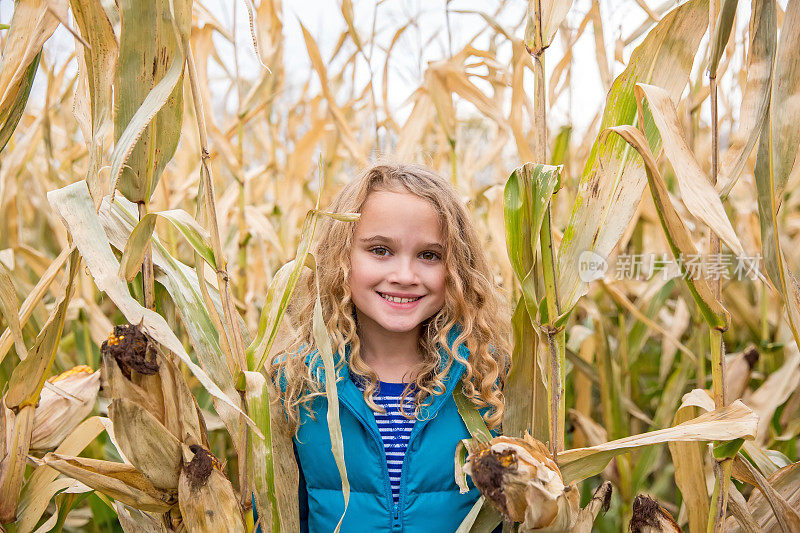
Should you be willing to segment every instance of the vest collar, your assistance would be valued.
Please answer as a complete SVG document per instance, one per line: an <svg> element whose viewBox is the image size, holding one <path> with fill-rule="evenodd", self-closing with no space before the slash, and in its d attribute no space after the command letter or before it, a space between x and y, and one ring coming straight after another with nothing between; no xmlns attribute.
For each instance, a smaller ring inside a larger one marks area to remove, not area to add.
<svg viewBox="0 0 800 533"><path fill-rule="evenodd" d="M463 362L449 356L446 350L440 347L439 352L441 360L439 371L443 371L451 362L449 369L442 380L445 390L442 394L431 394L425 401L427 405L421 406L419 416L422 421L432 419L450 396L463 375L465 368ZM348 364L343 364L337 371L337 392L340 400L365 420L371 420L372 416L370 409L363 400L363 395L351 378ZM462 329L458 324L447 333L447 343L451 350L457 353L461 359L467 360L470 352L462 341L454 350L454 344ZM324 380L324 367L321 357L316 357L315 372L322 382ZM344 355L345 361L349 361L350 348L347 344ZM308 362L317 353L316 349L309 356Z"/></svg>

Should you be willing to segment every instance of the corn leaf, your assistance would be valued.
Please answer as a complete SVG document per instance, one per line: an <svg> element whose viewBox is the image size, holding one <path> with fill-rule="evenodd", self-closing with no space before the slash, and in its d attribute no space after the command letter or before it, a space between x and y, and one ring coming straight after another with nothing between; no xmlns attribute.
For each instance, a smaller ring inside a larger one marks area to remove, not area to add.
<svg viewBox="0 0 800 533"><path fill-rule="evenodd" d="M635 148L644 160L647 178L661 224L673 254L678 262L682 276L702 314L709 326L716 329L725 330L729 321L729 313L714 296L706 279L693 277L687 273L686 268L680 258L696 255L697 251L683 221L673 206L665 183L660 173L654 157L647 145L647 140L641 131L630 126L609 127L607 131L618 134Z"/></svg>
<svg viewBox="0 0 800 533"><path fill-rule="evenodd" d="M618 139L599 137L593 145L581 178L569 222L565 230L558 257L559 271L559 293L563 312L569 311L588 289L587 284L581 281L578 271L579 255L586 251L592 251L606 259L618 242L640 202L646 178L643 166L633 155L632 149ZM634 88L637 83L647 83L664 88L672 99L677 99L684 89L695 55L707 26L708 0L690 0L667 13L634 51L624 72L616 78L608 95L600 129L623 124L634 124L636 120L636 108ZM638 126L645 131L649 147L655 152L660 148L657 132L652 122Z"/></svg>
<svg viewBox="0 0 800 533"><path fill-rule="evenodd" d="M278 393L267 389L271 386L261 373L246 371L245 376L246 384L245 399L250 416L255 420L266 438L262 439L251 432L248 439L248 476L252 481L256 508L261 519L262 530L275 532L280 531L297 531L299 527L299 513L297 495L299 477L297 465L294 458L292 440L287 435L285 416L278 405L269 406L270 399L277 403Z"/></svg>
<svg viewBox="0 0 800 533"><path fill-rule="evenodd" d="M17 353L18 357L23 360L27 358L27 349L24 342L19 317L17 311L17 299L16 292L11 277L11 273L3 263L0 263L0 314L4 319L11 333Z"/></svg>
<svg viewBox="0 0 800 533"><path fill-rule="evenodd" d="M713 78L717 77L717 70L720 59L726 47L729 40L738 5L738 0L723 0L711 39L712 44L708 67L709 76Z"/></svg>
<svg viewBox="0 0 800 533"><path fill-rule="evenodd" d="M156 275L157 280L162 283L173 300L189 337L198 361L207 374L229 398L235 398L239 396L234 385L234 379L219 343L218 334L201 293L196 272L170 255L156 235L151 238L154 264L158 267ZM110 243L119 250L123 250L137 221L136 216L136 207L123 197L118 197L109 205L107 196L101 206L98 216ZM231 435L237 435L239 430L239 414L227 403L217 398L212 398L217 412L223 420ZM218 293L211 287L208 292L212 304L221 313L221 304Z"/></svg>
<svg viewBox="0 0 800 533"><path fill-rule="evenodd" d="M119 263L115 258L91 201L85 181L81 181L58 190L48 193L48 200L61 217L68 229L99 289L107 294L131 324L142 324L146 332L155 340L177 355L212 396L220 400L244 417L248 424L255 425L241 410L238 398L226 395L204 370L192 361L182 344L169 327L164 318L153 311L143 307L131 296L125 283L118 275Z"/></svg>
<svg viewBox="0 0 800 533"><path fill-rule="evenodd" d="M566 16L572 5L572 0L529 0L528 5L525 35L525 42L530 50L542 50L548 47L551 43L559 26Z"/></svg>
<svg viewBox="0 0 800 533"><path fill-rule="evenodd" d="M17 527L19 533L30 533L35 527L53 495L53 484L58 476L58 472L49 467L43 465L36 468L25 483L21 494L17 513L20 518ZM68 435L56 449L54 453L66 455L76 455L80 453L99 435L104 431L105 427L100 418L95 416L87 419L82 422Z"/></svg>
<svg viewBox="0 0 800 533"><path fill-rule="evenodd" d="M23 78L30 76L29 66L38 59L42 46L50 38L60 22L48 11L48 2L44 0L19 0L14 7L13 14L8 33L4 39L5 43L0 64L0 123L5 122L11 109L17 101L18 94L28 82L22 82ZM56 5L66 5L66 0L59 0Z"/></svg>
<svg viewBox="0 0 800 533"><path fill-rule="evenodd" d="M666 91L653 85L637 84L635 90L640 124L644 122L644 106L643 99L647 99L648 106L660 135L665 154L674 169L683 202L691 213L711 228L733 252L739 256L744 255L744 250L726 214L723 206L710 180L697 162L683 136L676 111Z"/></svg>
<svg viewBox="0 0 800 533"><path fill-rule="evenodd" d="M43 464L65 475L75 479L104 494L118 501L145 511L166 512L175 504L174 497L169 493L155 488L133 465L60 454L50 452L43 457Z"/></svg>
<svg viewBox="0 0 800 533"><path fill-rule="evenodd" d="M463 520L456 531L456 533L489 533L494 530L496 526L502 522L502 518L497 510L491 505L487 504L484 496L480 496Z"/></svg>
<svg viewBox="0 0 800 533"><path fill-rule="evenodd" d="M112 89L119 50L113 28L100 0L70 0L73 15L83 37L91 48L79 49L79 55L84 56L81 68L85 70L91 105L91 138L87 139L90 159L86 180L96 206L98 206L104 192L101 187L99 172L103 162L104 142L107 133L113 126L113 108ZM130 89L118 86L118 90L126 91Z"/></svg>
<svg viewBox="0 0 800 533"><path fill-rule="evenodd" d="M0 523L15 521L17 505L20 497L27 456L30 448L35 409L42 389L55 359L57 348L62 336L67 310L72 294L73 284L79 262L76 251L70 254L70 268L64 292L39 334L26 359L20 362L14 369L8 382L8 389L2 400L4 410L11 410L15 413L9 425L9 429L3 428L6 454L3 460L3 467L0 472Z"/></svg>
<svg viewBox="0 0 800 533"><path fill-rule="evenodd" d="M540 232L551 198L560 178L561 167L527 163L512 173L506 183L503 202L507 251L515 276L522 287L522 293L512 320L515 342L510 371L504 389L508 401L504 422L504 428L508 435L522 436L527 429L536 439L547 440L548 426L547 418L539 415L547 409L548 402L545 385L546 353L539 340L535 325L538 319L538 301L535 286L535 260L539 244Z"/></svg>
<svg viewBox="0 0 800 533"><path fill-rule="evenodd" d="M41 51L28 66L25 73L19 80L18 87L14 101L10 104L7 110L0 110L0 151L1 153L12 136L24 112L38 67L41 56Z"/></svg>
<svg viewBox="0 0 800 533"><path fill-rule="evenodd" d="M127 0L121 3L122 28L121 32L118 64L115 81L115 122L114 126L116 145L111 157L111 194L118 188L131 202L148 202L166 164L172 157L179 141L182 116L182 77L185 58L179 40L187 41L191 22L190 3L186 0L156 0L150 3ZM176 9L172 20L171 4Z"/></svg>
<svg viewBox="0 0 800 533"><path fill-rule="evenodd" d="M800 118L800 60L795 52L800 44L800 4L791 1L787 6L775 61L775 79L781 83L773 84L768 118L764 122L760 137L756 161L755 174L761 232L762 252L768 276L783 297L792 330L796 341L800 338L797 331L800 326L800 287L785 262L781 249L777 219L785 187L795 160L800 137L797 126Z"/></svg>
<svg viewBox="0 0 800 533"><path fill-rule="evenodd" d="M33 309L40 301L43 297L74 249L73 247L63 249L58 257L53 260L39 279L37 283L29 293L20 307L19 311L18 320L21 327L24 327L31 315ZM3 333L0 337L0 362L2 362L12 343L12 334L9 327Z"/></svg>
<svg viewBox="0 0 800 533"><path fill-rule="evenodd" d="M719 440L723 441L741 438L754 439L758 417L738 399L730 405L701 415L677 426L624 438L587 448L571 449L558 454L559 465L565 483L576 482L601 472L612 458L637 448L669 442L698 442Z"/></svg>
<svg viewBox="0 0 800 533"><path fill-rule="evenodd" d="M156 223L159 218L170 222L179 232L199 255L215 270L217 269L212 247L209 243L210 237L207 231L193 218L186 211L179 209L168 210L148 213L142 217L132 231L124 249L121 260L120 275L130 282L135 277L141 266L145 254L146 248L150 241Z"/></svg>
<svg viewBox="0 0 800 533"><path fill-rule="evenodd" d="M336 382L336 374L333 356L333 351L330 339L322 312L322 307L320 299L319 277L315 275L317 295L315 302L312 329L315 346L321 356L324 365L325 381L325 392L328 404L327 413L327 420L332 446L332 451L341 479L344 502L344 508L342 516L334 529L334 533L339 533L341 525L345 515L349 501L350 487L345 465L342 430L339 418L339 403ZM309 254L308 258L313 260L313 255ZM314 269L316 270L316 264L314 260Z"/></svg>
<svg viewBox="0 0 800 533"><path fill-rule="evenodd" d="M767 484L795 510L800 502L800 492L798 488L800 484L800 462L795 462L779 470L767 478ZM747 507L752 516L759 527L759 531L777 531L779 524L766 496L759 490L754 490L747 503ZM733 518L729 518L725 525L725 533L740 533L744 530Z"/></svg>
<svg viewBox="0 0 800 533"><path fill-rule="evenodd" d="M729 148L725 153L719 166L718 184L722 187L719 196L726 198L737 181L756 142L767 116L772 88L776 45L776 4L770 0L761 0L751 2L751 10L746 84L742 98L738 130L733 134Z"/></svg>

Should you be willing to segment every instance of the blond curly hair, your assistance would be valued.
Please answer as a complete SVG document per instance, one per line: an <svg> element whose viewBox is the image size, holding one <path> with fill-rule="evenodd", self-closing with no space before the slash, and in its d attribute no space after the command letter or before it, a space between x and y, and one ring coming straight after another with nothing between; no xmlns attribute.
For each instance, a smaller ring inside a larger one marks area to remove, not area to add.
<svg viewBox="0 0 800 533"><path fill-rule="evenodd" d="M446 390L443 380L455 358L465 366L462 382L464 394L479 408L489 406L483 417L490 428L497 428L502 420L504 405L502 389L510 366L509 315L493 281L493 276L469 214L455 189L449 182L426 167L414 164L380 163L366 169L337 194L327 211L334 213L359 213L369 194L379 190L411 193L430 202L438 213L444 242L445 300L441 309L423 323L419 344L423 360L413 382L416 391L413 417L418 417L421 406L429 405L432 395L442 395ZM318 238L315 248L321 305L333 346L337 370L348 363L350 372L365 384L364 399L373 411L384 412L373 400L379 377L365 362L361 355L358 328L349 286L350 260L355 224L324 217L319 221ZM318 355L307 358L314 350L312 319L316 291L314 275L308 273L298 287L299 302L294 302L295 323L299 325L296 337L285 352L272 360L269 366L270 376L282 392L281 400L289 421L290 434L297 433L301 405L314 416L311 406L313 399L324 394L324 382L315 371ZM455 327L461 330L451 347L447 341L448 332ZM463 343L469 351L469 359L462 359L455 348ZM440 348L447 354L447 361L441 361ZM345 346L349 346L349 357L344 358ZM404 397L413 389L407 385Z"/></svg>

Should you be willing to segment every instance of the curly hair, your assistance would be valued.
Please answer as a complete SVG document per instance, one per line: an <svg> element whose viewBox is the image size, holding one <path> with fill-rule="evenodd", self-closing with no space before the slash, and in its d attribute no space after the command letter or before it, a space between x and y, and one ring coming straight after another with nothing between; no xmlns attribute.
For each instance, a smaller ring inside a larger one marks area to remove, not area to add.
<svg viewBox="0 0 800 533"><path fill-rule="evenodd" d="M509 319L505 305L498 294L489 265L467 210L454 187L446 180L423 165L380 163L368 168L339 192L328 209L333 213L359 213L371 191L409 192L430 202L438 214L444 244L445 296L442 308L423 323L419 346L423 359L413 383L416 391L414 417L418 416L421 407L446 390L443 380L455 358L466 367L461 381L464 393L478 408L489 407L483 417L490 428L497 428L502 420L504 405L502 389L510 366ZM375 411L384 412L373 400L379 377L366 363L360 353L359 331L349 285L350 255L356 225L325 217L320 220L315 251L321 305L333 346L337 371L344 365L365 385L364 396L366 403ZM311 404L315 398L324 394L324 381L314 372L320 354L307 358L314 350L311 320L316 293L314 274L308 274L298 287L301 300L295 304L297 335L286 351L270 361L269 374L275 383L282 382L281 400L289 421L289 431L294 435L299 425L299 410L301 406L314 416ZM448 332L456 326L460 332L451 346L447 341ZM469 351L468 360L460 357L456 348L463 343ZM440 347L448 357L442 362ZM407 386L403 398L413 389ZM350 357L343 356L348 345Z"/></svg>

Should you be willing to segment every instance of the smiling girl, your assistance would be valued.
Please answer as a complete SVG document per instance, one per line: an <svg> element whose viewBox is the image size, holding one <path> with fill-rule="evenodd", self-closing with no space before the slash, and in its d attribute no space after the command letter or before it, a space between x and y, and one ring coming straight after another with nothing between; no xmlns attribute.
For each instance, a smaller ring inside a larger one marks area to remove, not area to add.
<svg viewBox="0 0 800 533"><path fill-rule="evenodd" d="M451 184L425 167L415 165L381 164L369 168L337 194L329 210L336 213L360 212L360 220L354 224L328 219L322 220L316 254L321 302L328 332L333 342L345 460L351 490L350 499L341 532L454 532L479 496L475 488L461 495L453 477L453 456L458 440L469 437L452 395L458 386L480 411L490 429L498 429L503 413L502 387L509 367L508 319L492 281L493 277L469 215ZM273 380L280 385L300 470L301 520L305 531L333 531L344 510L340 476L331 449L322 361L313 344L311 325L313 297L302 305L300 334L286 356L277 358L270 367ZM309 279L307 293L314 295L314 279Z"/></svg>

